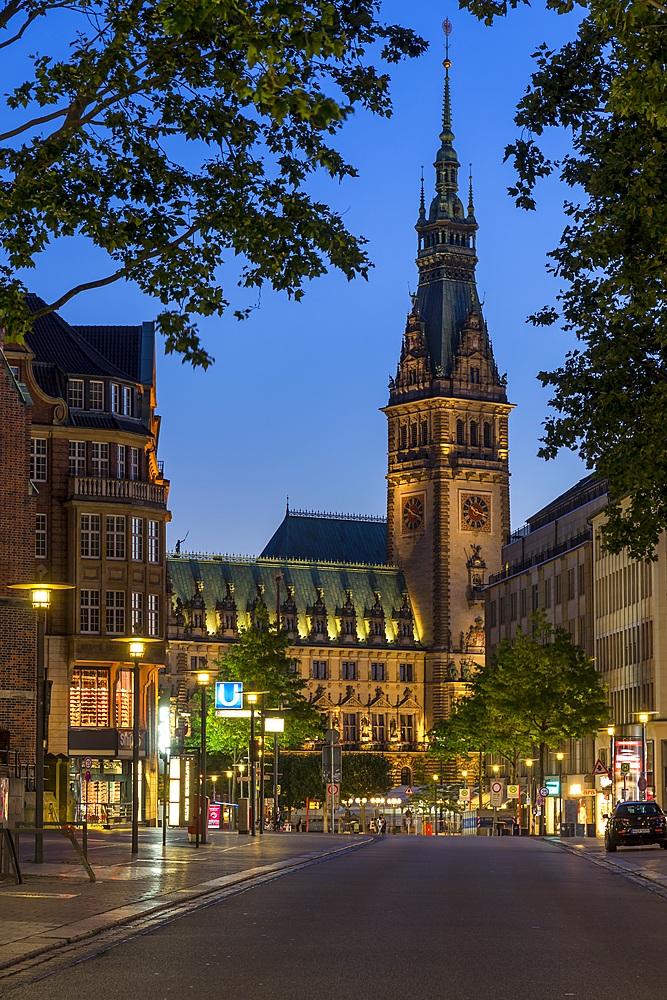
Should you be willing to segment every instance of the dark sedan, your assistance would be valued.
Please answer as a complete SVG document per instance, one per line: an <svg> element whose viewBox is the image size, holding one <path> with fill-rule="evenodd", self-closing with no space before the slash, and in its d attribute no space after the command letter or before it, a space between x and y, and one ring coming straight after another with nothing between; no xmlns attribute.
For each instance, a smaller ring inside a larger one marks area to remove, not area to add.
<svg viewBox="0 0 667 1000"><path fill-rule="evenodd" d="M650 844L658 844L662 849L667 849L667 817L658 804L652 801L625 801L617 804L615 810L608 820L605 832L605 847L607 852L615 852L618 846L636 846Z"/></svg>

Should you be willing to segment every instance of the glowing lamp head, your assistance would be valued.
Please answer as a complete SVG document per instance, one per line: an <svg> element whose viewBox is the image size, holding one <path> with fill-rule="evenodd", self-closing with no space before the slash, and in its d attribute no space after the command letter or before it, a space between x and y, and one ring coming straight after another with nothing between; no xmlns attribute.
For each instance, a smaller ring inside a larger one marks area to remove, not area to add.
<svg viewBox="0 0 667 1000"><path fill-rule="evenodd" d="M607 732L609 736L613 736L615 732L615 726L611 725L607 727Z"/></svg>
<svg viewBox="0 0 667 1000"><path fill-rule="evenodd" d="M256 693L248 693L247 696L248 702L251 704L256 704L258 699L258 697Z"/></svg>
<svg viewBox="0 0 667 1000"><path fill-rule="evenodd" d="M467 770L463 770L462 772L462 776L465 777L467 776Z"/></svg>
<svg viewBox="0 0 667 1000"><path fill-rule="evenodd" d="M527 759L525 762L527 767L531 767L533 762L532 761L531 759Z"/></svg>
<svg viewBox="0 0 667 1000"><path fill-rule="evenodd" d="M129 643L129 655L135 658L142 658L144 651L144 644L140 641L134 640Z"/></svg>
<svg viewBox="0 0 667 1000"><path fill-rule="evenodd" d="M648 714L642 712L639 716L639 720L642 724L646 724L648 721Z"/></svg>
<svg viewBox="0 0 667 1000"><path fill-rule="evenodd" d="M199 685L206 686L210 681L210 675L208 671L204 671L198 673L197 677Z"/></svg>
<svg viewBox="0 0 667 1000"><path fill-rule="evenodd" d="M433 775L433 780L437 782L438 780L438 775L436 774Z"/></svg>
<svg viewBox="0 0 667 1000"><path fill-rule="evenodd" d="M228 771L227 770L226 775L230 780L233 776L233 772L231 771Z"/></svg>
<svg viewBox="0 0 667 1000"><path fill-rule="evenodd" d="M562 761L564 758L564 754L562 753L557 753L556 756L559 761Z"/></svg>
<svg viewBox="0 0 667 1000"><path fill-rule="evenodd" d="M47 609L50 605L50 594L48 590L36 589L32 591L32 604L34 609Z"/></svg>
<svg viewBox="0 0 667 1000"><path fill-rule="evenodd" d="M494 772L498 772L499 768L499 766L497 765L493 765L493 770Z"/></svg>

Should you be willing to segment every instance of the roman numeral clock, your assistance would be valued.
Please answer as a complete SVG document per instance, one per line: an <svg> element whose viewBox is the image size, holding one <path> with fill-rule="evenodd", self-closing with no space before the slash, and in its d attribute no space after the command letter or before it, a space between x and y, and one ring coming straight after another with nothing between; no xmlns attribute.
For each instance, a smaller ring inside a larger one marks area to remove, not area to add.
<svg viewBox="0 0 667 1000"><path fill-rule="evenodd" d="M402 497L402 530L404 534L410 534L418 531L423 528L424 518L424 493L420 493Z"/></svg>
<svg viewBox="0 0 667 1000"><path fill-rule="evenodd" d="M491 532L491 498L489 494L469 493L462 493L461 498L461 529L477 531Z"/></svg>

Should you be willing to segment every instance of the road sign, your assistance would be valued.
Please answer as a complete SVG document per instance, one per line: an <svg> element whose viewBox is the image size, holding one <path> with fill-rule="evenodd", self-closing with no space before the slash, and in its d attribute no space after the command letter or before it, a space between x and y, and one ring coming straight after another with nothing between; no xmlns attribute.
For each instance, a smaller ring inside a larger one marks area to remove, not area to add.
<svg viewBox="0 0 667 1000"><path fill-rule="evenodd" d="M329 795L333 794L336 797L339 793L339 784L328 784L327 789Z"/></svg>
<svg viewBox="0 0 667 1000"><path fill-rule="evenodd" d="M521 792L520 785L516 784L509 784L506 789L507 797L510 798L520 798Z"/></svg>
<svg viewBox="0 0 667 1000"><path fill-rule="evenodd" d="M217 681L215 685L215 708L219 710L243 709L243 682L221 682Z"/></svg>
<svg viewBox="0 0 667 1000"><path fill-rule="evenodd" d="M330 744L336 744L340 742L340 733L335 729L328 729L325 734L325 740Z"/></svg>
<svg viewBox="0 0 667 1000"><path fill-rule="evenodd" d="M464 788L459 788L459 801L469 801L471 796L471 790L466 787Z"/></svg>
<svg viewBox="0 0 667 1000"><path fill-rule="evenodd" d="M609 769L603 763L600 758L599 760L598 758L592 772L593 776L602 775L607 775Z"/></svg>
<svg viewBox="0 0 667 1000"><path fill-rule="evenodd" d="M88 756L84 758L83 765L85 770L89 770L92 766L92 761L91 757Z"/></svg>
<svg viewBox="0 0 667 1000"><path fill-rule="evenodd" d="M647 785L647 780L643 775L639 778L638 783L638 787L641 792L645 792Z"/></svg>
<svg viewBox="0 0 667 1000"><path fill-rule="evenodd" d="M90 770L86 770L84 777L86 782L90 781L92 776Z"/></svg>
<svg viewBox="0 0 667 1000"><path fill-rule="evenodd" d="M324 782L329 783L333 780L335 782L340 782L341 778L341 749L340 745L325 744L322 749L322 772ZM333 775L332 772L332 765L333 767Z"/></svg>
<svg viewBox="0 0 667 1000"><path fill-rule="evenodd" d="M621 772L623 775L627 775L630 771L630 763L628 762L622 762L620 768Z"/></svg>
<svg viewBox="0 0 667 1000"><path fill-rule="evenodd" d="M499 781L492 781L490 788L490 803L492 807L497 807L503 805L503 784Z"/></svg>
<svg viewBox="0 0 667 1000"><path fill-rule="evenodd" d="M549 794L549 788L545 785L539 788L539 795L544 799L548 798Z"/></svg>

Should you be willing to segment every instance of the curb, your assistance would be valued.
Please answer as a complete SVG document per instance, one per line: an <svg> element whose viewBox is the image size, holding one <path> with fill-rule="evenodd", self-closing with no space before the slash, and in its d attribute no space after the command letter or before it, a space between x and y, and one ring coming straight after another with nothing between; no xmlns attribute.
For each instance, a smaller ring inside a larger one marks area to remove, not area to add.
<svg viewBox="0 0 667 1000"><path fill-rule="evenodd" d="M544 842L552 844L573 855L584 859L600 867L612 870L617 873L629 878L642 880L661 889L667 894L667 874L661 878L657 878L649 874L644 870L635 870L629 869L606 857L594 857L581 850L570 846L550 837L541 837Z"/></svg>
<svg viewBox="0 0 667 1000"><path fill-rule="evenodd" d="M117 918L85 932L68 937L66 934L67 924L63 925L63 935L50 944L0 962L0 971L5 971L10 968L69 945L92 938L101 933L136 922L164 911L205 898L223 889L229 888L273 874L287 873L291 869L295 869L318 860L330 859L334 856L353 852L375 842L378 838L372 837L357 843L340 847L327 851L298 856L258 868L249 869L196 885L190 889L179 891L182 897L177 900L172 899L157 904L139 912ZM96 919L94 914L90 919Z"/></svg>

